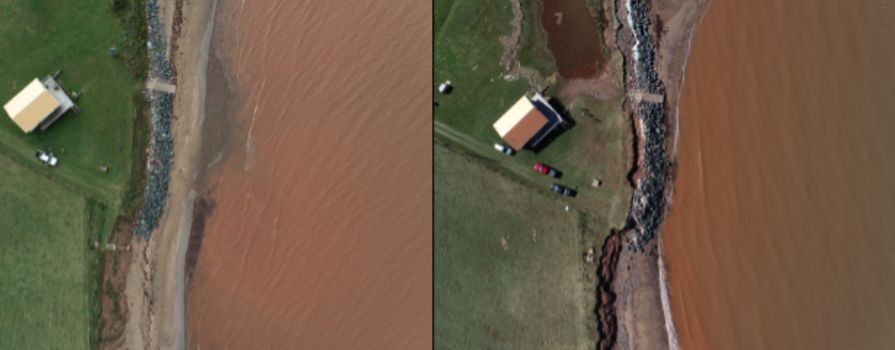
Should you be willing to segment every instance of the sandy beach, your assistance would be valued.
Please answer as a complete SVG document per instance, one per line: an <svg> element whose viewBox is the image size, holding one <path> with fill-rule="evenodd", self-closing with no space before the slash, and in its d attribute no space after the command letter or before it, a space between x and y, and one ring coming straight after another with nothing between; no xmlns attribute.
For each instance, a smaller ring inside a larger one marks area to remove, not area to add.
<svg viewBox="0 0 895 350"><path fill-rule="evenodd" d="M169 38L169 48L177 48L176 52L168 52L177 70L177 83L174 104L174 121L175 146L174 169L170 178L169 194L165 212L159 226L148 241L135 239L133 246L125 291L128 311L123 346L128 349L181 349L185 347L184 305L185 289L184 266L194 203L196 196L193 187L197 172L196 161L204 113L205 74L208 51L213 23L211 15L214 4L214 0L195 0L186 2L174 0L166 0L159 3ZM176 6L181 6L183 23L175 23ZM178 31L173 30L174 26L180 26ZM179 31L177 38L171 36Z"/></svg>

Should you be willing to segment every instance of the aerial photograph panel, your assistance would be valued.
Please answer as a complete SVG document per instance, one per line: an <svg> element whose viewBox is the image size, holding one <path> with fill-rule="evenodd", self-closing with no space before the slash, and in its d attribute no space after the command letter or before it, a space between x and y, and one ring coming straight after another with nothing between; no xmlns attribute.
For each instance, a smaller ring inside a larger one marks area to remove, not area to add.
<svg viewBox="0 0 895 350"><path fill-rule="evenodd" d="M661 348L669 344L665 320L667 300L662 298L657 234L665 208L671 169L668 150L673 144L673 121L689 40L706 3L692 2L536 1L456 1L436 1L435 14L436 139L435 168L435 336L437 348L566 348L570 349ZM673 24L660 39L654 36L654 17Z"/></svg>
<svg viewBox="0 0 895 350"><path fill-rule="evenodd" d="M433 82L435 129L435 348L450 349L890 349L895 313L895 283L889 277L895 269L895 201L892 197L895 174L890 98L895 91L895 46L888 43L895 33L895 7L885 1L571 0L434 1L435 78Z"/></svg>
<svg viewBox="0 0 895 350"><path fill-rule="evenodd" d="M431 4L405 0L362 4L353 1L131 0L12 0L0 2L0 93L4 108L0 126L0 226L0 349L425 349L432 345L432 235Z"/></svg>

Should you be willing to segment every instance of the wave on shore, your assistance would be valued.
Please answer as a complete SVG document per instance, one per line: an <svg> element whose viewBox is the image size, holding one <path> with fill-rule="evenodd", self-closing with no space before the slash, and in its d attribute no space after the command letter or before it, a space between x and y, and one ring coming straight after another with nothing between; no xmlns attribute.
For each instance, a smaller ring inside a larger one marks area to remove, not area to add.
<svg viewBox="0 0 895 350"><path fill-rule="evenodd" d="M674 324L671 311L668 288L667 274L664 262L664 256L661 241L659 243L658 265L659 277L660 295L663 312L665 320L666 331L668 338L668 346L670 350L680 350L681 348L678 341L677 334Z"/></svg>
<svg viewBox="0 0 895 350"><path fill-rule="evenodd" d="M660 239L658 247L658 261L660 292L661 301L666 325L666 332L668 336L669 349L674 350L681 350L681 348L674 323L671 308L667 275L664 258L664 248ZM680 86L684 86L685 80L687 63L692 49L692 45L696 30L699 26L710 2L707 2L705 7L698 16L688 34L686 44L683 53L683 59L680 69L681 73ZM672 160L676 157L679 134L679 125L678 121L680 109L680 104L676 101L674 110L672 114L672 122L674 129L671 138L672 143L670 156ZM668 195L669 205L670 206L674 191L674 187L670 186Z"/></svg>

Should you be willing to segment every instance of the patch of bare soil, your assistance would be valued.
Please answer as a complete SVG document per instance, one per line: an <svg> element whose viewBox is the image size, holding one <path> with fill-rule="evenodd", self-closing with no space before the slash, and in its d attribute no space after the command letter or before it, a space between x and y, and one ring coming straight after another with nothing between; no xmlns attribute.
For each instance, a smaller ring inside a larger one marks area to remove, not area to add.
<svg viewBox="0 0 895 350"><path fill-rule="evenodd" d="M522 32L522 22L524 18L521 6L521 0L511 0L514 16L510 23L512 30L510 34L506 36L502 36L498 39L504 47L504 51L500 60L500 64L504 69L506 79L514 79L521 77L526 79L531 87L538 90L544 89L547 85L549 81L555 81L555 76L545 80L540 73L531 68L522 66L517 57L520 44L520 39Z"/></svg>
<svg viewBox="0 0 895 350"><path fill-rule="evenodd" d="M120 349L125 328L125 322L128 310L127 305L127 298L124 292L127 275L130 265L130 246L134 236L131 225L126 222L121 222L116 229L106 246L97 246L92 249L103 249L103 267L100 291L100 298L99 349Z"/></svg>
<svg viewBox="0 0 895 350"><path fill-rule="evenodd" d="M616 296L615 290L613 288L613 282L619 254L622 248L621 239L623 232L612 232L603 244L602 253L600 257L598 271L599 280L598 287L598 300L597 313L599 321L598 328L599 339L597 345L597 349L602 350L606 350L611 349L614 344L617 333L617 328L616 313L614 309Z"/></svg>
<svg viewBox="0 0 895 350"><path fill-rule="evenodd" d="M516 58L517 56L522 29L522 25L523 15L520 0L511 0L514 18L510 22L512 30L510 34L506 36L501 36L499 39L501 43L504 47L504 51L499 64L504 67L505 71L510 71L515 66L517 62Z"/></svg>
<svg viewBox="0 0 895 350"><path fill-rule="evenodd" d="M615 77L616 75L608 65L597 78L585 79L570 79L564 81L558 94L563 100L569 100L577 96L588 96L603 101L609 101L617 98L624 93L624 89Z"/></svg>
<svg viewBox="0 0 895 350"><path fill-rule="evenodd" d="M636 245L630 243L635 236L634 231L629 231L622 235L623 246L618 255L612 287L617 298L614 303L615 316L617 324L617 328L615 349L667 349L669 346L660 294L658 263L658 240L654 239L644 245L642 249L635 249Z"/></svg>

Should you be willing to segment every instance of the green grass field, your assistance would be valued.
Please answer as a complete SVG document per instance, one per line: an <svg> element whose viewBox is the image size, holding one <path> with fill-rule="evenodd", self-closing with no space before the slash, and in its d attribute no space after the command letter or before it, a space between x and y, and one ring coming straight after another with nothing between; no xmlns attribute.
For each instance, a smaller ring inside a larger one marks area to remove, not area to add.
<svg viewBox="0 0 895 350"><path fill-rule="evenodd" d="M67 90L80 92L80 114L70 112L45 131L24 135L3 111L0 120L0 176L6 179L0 188L0 292L0 349L67 349L86 348L96 344L99 288L98 281L103 256L87 248L90 240L107 240L119 215L132 211L136 202L141 176L146 129L134 125L145 125L140 82L133 73L142 70L139 58L144 42L142 33L128 35L123 28L140 28L141 1L133 0L119 2L131 5L118 14L129 16L120 22L110 10L110 0L11 0L0 2L0 61L0 101L6 102L32 80L62 69L58 80ZM43 167L33 156L37 149L52 150L60 160L56 168ZM113 46L119 48L120 57L112 58L107 51ZM111 166L108 174L98 170L103 163Z"/></svg>
<svg viewBox="0 0 895 350"><path fill-rule="evenodd" d="M436 349L498 348L517 349L574 349L595 347L596 265L584 265L582 255L590 246L598 249L611 228L623 226L632 191L625 178L629 166L630 124L621 111L622 100L602 101L582 97L563 102L575 124L538 154L525 150L510 158L493 150L492 145L501 140L491 126L521 95L531 91L525 79L506 81L499 63L503 50L498 38L511 32L512 3L504 0L435 0L435 81L451 80L455 88L449 96L436 94L435 129L437 145L435 155L435 279ZM556 67L544 44L544 34L540 29L534 1L522 0L524 17L518 58L523 65L537 70L544 77L554 74ZM550 165L565 173L558 181L578 190L578 197L566 200L548 191L553 180L531 170L535 161ZM595 178L604 184L597 189L589 186ZM500 239L507 239L509 250L501 249ZM609 64L622 64L617 54Z"/></svg>
<svg viewBox="0 0 895 350"><path fill-rule="evenodd" d="M585 264L582 255L588 245L596 244L597 236L585 228L584 221L589 219L578 211L564 211L565 200L531 190L526 186L491 170L478 159L437 145L435 152L435 339L437 349L591 349L596 343L593 324L594 274L595 266Z"/></svg>
<svg viewBox="0 0 895 350"><path fill-rule="evenodd" d="M4 179L0 184L0 245L0 310L0 331L0 349L63 349L86 348L88 339L88 304L86 272L88 209L85 198L66 189L47 177L37 174L32 170L0 156L0 178Z"/></svg>

